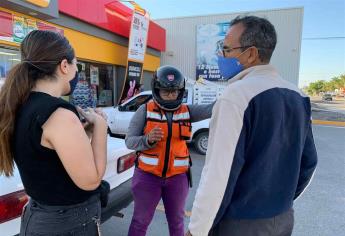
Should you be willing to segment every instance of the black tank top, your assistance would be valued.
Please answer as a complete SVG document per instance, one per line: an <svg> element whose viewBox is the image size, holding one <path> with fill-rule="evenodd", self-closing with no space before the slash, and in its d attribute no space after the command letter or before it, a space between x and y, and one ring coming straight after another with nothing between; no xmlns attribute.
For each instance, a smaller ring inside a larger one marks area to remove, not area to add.
<svg viewBox="0 0 345 236"><path fill-rule="evenodd" d="M96 192L94 191L85 191L76 186L65 170L55 150L50 149L45 147L40 144L43 131L41 127L55 110L61 107L73 111L78 117L78 113L74 106L62 99L51 96L45 93L37 92L32 92L26 102L22 105L17 114L16 118L13 141L14 159L19 171L25 190L29 196L40 203L50 205L70 205L83 202Z"/></svg>

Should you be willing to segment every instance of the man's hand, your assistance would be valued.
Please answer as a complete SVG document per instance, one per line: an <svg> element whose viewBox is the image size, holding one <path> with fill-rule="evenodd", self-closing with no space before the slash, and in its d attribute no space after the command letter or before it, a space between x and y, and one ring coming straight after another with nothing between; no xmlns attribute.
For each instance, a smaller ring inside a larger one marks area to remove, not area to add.
<svg viewBox="0 0 345 236"><path fill-rule="evenodd" d="M186 236L192 236L192 235L189 230L188 230L185 235Z"/></svg>

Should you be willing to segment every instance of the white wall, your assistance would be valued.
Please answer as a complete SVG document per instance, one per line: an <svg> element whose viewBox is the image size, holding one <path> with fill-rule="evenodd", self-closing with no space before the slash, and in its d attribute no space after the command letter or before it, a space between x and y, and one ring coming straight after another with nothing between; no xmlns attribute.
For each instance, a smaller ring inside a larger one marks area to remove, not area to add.
<svg viewBox="0 0 345 236"><path fill-rule="evenodd" d="M248 15L254 15L267 18L276 28L278 40L276 48L272 57L271 62L278 70L285 79L297 85L298 83L300 59L303 13L303 8L291 8L287 9L280 9L260 11L250 12L231 13L227 14L177 18L159 19L154 21L166 29L166 35L167 41L166 52L163 52L161 58L161 65L172 65L178 67L188 77L195 78L196 70L196 26L200 24L207 24L229 22L237 16L245 14Z"/></svg>

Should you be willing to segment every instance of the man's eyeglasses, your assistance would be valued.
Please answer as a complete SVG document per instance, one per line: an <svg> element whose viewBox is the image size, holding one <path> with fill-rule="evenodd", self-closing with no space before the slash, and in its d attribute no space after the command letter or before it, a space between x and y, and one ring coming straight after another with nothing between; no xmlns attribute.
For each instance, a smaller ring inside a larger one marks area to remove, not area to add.
<svg viewBox="0 0 345 236"><path fill-rule="evenodd" d="M170 94L174 96L178 95L179 90L173 90L161 89L160 92L162 96L169 96Z"/></svg>
<svg viewBox="0 0 345 236"><path fill-rule="evenodd" d="M247 48L255 46L253 45L249 46L245 46L235 47L231 48L227 46L223 46L222 53L223 56L225 56L225 53L229 53L234 50L236 49L240 49Z"/></svg>

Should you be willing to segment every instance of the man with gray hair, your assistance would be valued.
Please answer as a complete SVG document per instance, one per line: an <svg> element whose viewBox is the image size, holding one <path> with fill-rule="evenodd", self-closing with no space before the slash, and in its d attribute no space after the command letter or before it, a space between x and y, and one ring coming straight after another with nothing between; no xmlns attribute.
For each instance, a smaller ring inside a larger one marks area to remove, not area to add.
<svg viewBox="0 0 345 236"><path fill-rule="evenodd" d="M186 235L201 236L211 235L216 236L284 236L291 235L294 221L293 208L293 202L303 191L311 180L317 163L317 155L312 133L310 100L294 85L282 79L273 66L268 64L275 48L277 39L274 27L268 20L254 16L236 17L230 24L230 29L224 40L223 55L218 57L218 63L220 72L224 78L229 79L229 84L214 106L213 113L210 124L210 132L205 164L194 202L188 231Z"/></svg>

